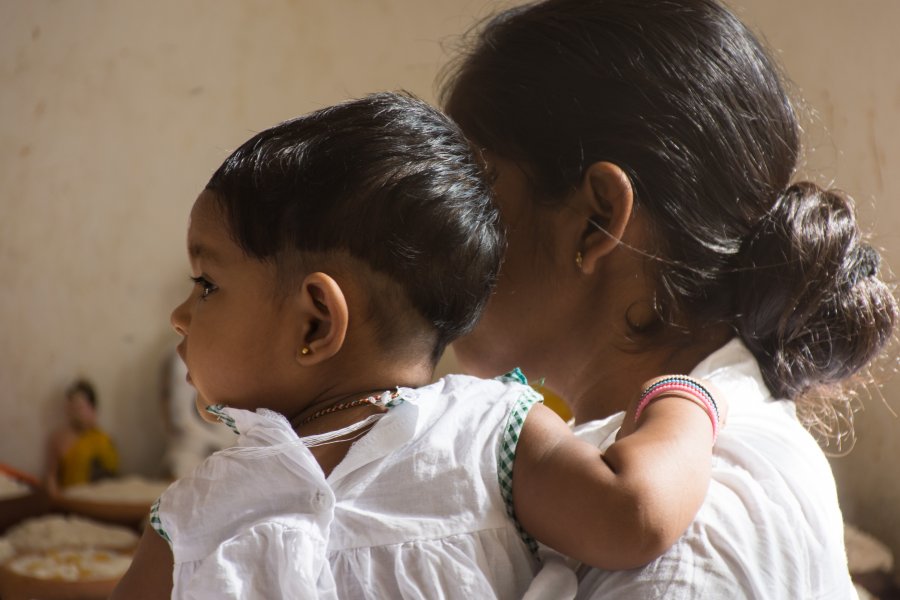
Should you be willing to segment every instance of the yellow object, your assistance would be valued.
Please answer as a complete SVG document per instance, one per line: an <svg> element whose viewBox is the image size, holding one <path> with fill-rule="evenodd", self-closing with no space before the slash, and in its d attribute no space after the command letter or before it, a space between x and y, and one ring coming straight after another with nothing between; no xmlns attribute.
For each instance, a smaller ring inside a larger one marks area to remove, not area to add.
<svg viewBox="0 0 900 600"><path fill-rule="evenodd" d="M573 416L565 401L549 389L545 387L537 385L532 385L544 398L544 404L559 415L563 420L568 422Z"/></svg>
<svg viewBox="0 0 900 600"><path fill-rule="evenodd" d="M74 443L59 459L59 480L60 486L65 487L78 484L88 483L103 475L111 475L117 473L119 460L118 454L109 436L99 429L93 428L82 432Z"/></svg>

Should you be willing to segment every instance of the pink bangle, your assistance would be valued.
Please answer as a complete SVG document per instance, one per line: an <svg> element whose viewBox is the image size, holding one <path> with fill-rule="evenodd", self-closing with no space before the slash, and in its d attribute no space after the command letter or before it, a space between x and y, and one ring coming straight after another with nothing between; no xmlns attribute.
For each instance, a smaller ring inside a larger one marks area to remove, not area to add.
<svg viewBox="0 0 900 600"><path fill-rule="evenodd" d="M643 412L650 403L672 392L677 392L688 395L690 399L705 409L711 421L713 432L713 444L717 440L719 428L719 417L718 408L712 395L706 388L695 379L681 375L674 375L660 378L643 390L637 407L635 411L635 423L639 420Z"/></svg>

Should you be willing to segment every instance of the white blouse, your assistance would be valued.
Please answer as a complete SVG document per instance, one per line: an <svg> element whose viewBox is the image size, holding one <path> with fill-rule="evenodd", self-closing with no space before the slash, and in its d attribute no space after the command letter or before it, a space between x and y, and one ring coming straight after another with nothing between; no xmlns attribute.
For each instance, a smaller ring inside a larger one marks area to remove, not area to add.
<svg viewBox="0 0 900 600"><path fill-rule="evenodd" d="M738 600L744 599L789 600L805 599L840 600L857 598L849 576L843 538L843 523L831 469L819 446L797 420L792 402L774 399L764 384L757 362L740 340L734 339L698 365L690 375L711 380L730 400L727 424L718 437L713 457L711 483L705 502L687 532L664 555L642 569L616 572L581 567L542 547L542 552L552 557L535 580L526 596L527 600L571 598L577 584L577 599L637 599L693 600L699 598ZM576 428L576 434L605 450L613 441L624 416L620 413L605 420L587 423Z"/></svg>

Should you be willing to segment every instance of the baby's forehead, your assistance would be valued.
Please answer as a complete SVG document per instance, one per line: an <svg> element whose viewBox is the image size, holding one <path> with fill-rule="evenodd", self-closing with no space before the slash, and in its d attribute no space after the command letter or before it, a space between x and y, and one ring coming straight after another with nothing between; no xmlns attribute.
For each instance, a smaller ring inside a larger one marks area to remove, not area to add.
<svg viewBox="0 0 900 600"><path fill-rule="evenodd" d="M188 220L188 231L201 231L225 227L226 223L225 213L216 195L212 192L208 190L203 190L198 196L192 206Z"/></svg>
<svg viewBox="0 0 900 600"><path fill-rule="evenodd" d="M227 220L219 203L211 192L205 191L196 199L189 217L187 236L188 253L191 260L197 260L202 259L207 261L220 262L229 255L242 252L232 238L227 225Z"/></svg>

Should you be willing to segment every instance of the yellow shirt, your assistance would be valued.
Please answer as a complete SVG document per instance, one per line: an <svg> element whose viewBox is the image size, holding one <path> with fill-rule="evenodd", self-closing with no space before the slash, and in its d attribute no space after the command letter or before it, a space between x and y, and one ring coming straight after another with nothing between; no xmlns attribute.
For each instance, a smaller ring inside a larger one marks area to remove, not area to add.
<svg viewBox="0 0 900 600"><path fill-rule="evenodd" d="M573 416L571 411L563 399L547 388L539 385L532 385L544 398L544 405L546 406L558 414L563 420L568 422Z"/></svg>
<svg viewBox="0 0 900 600"><path fill-rule="evenodd" d="M73 445L60 457L59 466L59 482L62 487L91 482L103 475L111 475L117 473L119 460L118 454L109 436L99 429L93 428L82 432Z"/></svg>

